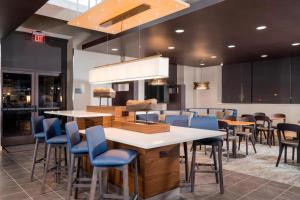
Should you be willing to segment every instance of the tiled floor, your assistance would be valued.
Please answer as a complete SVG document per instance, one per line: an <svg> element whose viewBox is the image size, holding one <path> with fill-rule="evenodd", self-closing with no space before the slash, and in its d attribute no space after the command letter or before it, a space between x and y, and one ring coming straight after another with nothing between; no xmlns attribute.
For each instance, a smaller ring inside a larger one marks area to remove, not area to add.
<svg viewBox="0 0 300 200"><path fill-rule="evenodd" d="M217 199L232 200L236 199L255 200L267 200L271 199L284 200L293 200L300 199L300 188L295 186L295 181L300 175L300 170L297 166L289 164L281 164L279 170L275 166L274 160L276 157L278 150L276 147L269 148L264 145L257 145L258 154L251 153L247 158L241 159L231 159L228 163L224 157L224 176L225 194L220 195L218 185L215 184L215 179L213 174L201 174L197 175L195 193L189 193L189 186L184 181L184 170L182 170L181 196L177 199L200 199L213 200ZM49 173L48 186L44 194L40 193L41 180L43 167L41 165L36 167L36 175L34 181L30 183L29 178L33 148L33 145L27 145L10 148L9 154L4 151L0 152L0 200L41 199L64 199L66 188L65 176L60 185L55 183L53 173ZM199 156L201 160L209 161L208 156L204 156L204 152L198 152ZM88 199L88 192L80 192L79 199ZM286 173L292 171L293 177L289 174L285 177L293 181L285 181L288 183L283 183L282 179L284 179ZM265 173L258 173L259 169ZM43 153L41 148L40 157ZM273 181L278 179L280 182ZM243 144L241 149L244 149Z"/></svg>

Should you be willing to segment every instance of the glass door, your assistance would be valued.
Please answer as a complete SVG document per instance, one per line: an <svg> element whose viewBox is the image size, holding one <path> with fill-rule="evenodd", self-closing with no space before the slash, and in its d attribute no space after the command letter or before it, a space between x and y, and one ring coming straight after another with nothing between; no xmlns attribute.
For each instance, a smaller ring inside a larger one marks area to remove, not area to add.
<svg viewBox="0 0 300 200"><path fill-rule="evenodd" d="M2 107L2 120L3 124L1 145L5 147L9 146L32 143L33 139L31 132L31 116L43 115L46 110L57 110L61 109L62 103L62 96L61 77L57 74L26 73L7 72L3 72L2 95L3 100Z"/></svg>
<svg viewBox="0 0 300 200"><path fill-rule="evenodd" d="M38 104L37 107L37 111L39 115L44 115L44 111L51 110L58 110L61 108L62 104L62 96L61 79L59 75L57 74L38 74L37 80L38 84L38 91L37 100Z"/></svg>
<svg viewBox="0 0 300 200"><path fill-rule="evenodd" d="M2 94L2 99L3 103L2 108L2 121L3 119L2 128L2 146L7 146L20 144L24 144L33 142L33 139L31 135L31 117L33 113L37 110L33 105L33 74L15 73L3 73Z"/></svg>

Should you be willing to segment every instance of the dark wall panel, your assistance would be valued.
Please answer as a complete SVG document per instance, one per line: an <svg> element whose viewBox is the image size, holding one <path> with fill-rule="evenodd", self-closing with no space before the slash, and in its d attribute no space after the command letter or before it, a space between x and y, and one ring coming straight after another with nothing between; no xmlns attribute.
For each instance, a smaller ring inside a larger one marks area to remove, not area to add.
<svg viewBox="0 0 300 200"><path fill-rule="evenodd" d="M270 60L254 62L253 65L253 69L252 102L255 103L290 103L290 58L289 57L285 58L275 59Z"/></svg>
<svg viewBox="0 0 300 200"><path fill-rule="evenodd" d="M18 32L14 32L2 40L2 67L9 68L19 68L35 70L42 70L59 72L62 71L63 66L66 61L65 55L67 40L60 39L56 38L46 37L45 43L41 44L32 42L31 38L31 34Z"/></svg>
<svg viewBox="0 0 300 200"><path fill-rule="evenodd" d="M291 60L291 97L292 95L291 103L295 103L299 104L300 102L300 56L296 56L298 57L292 57Z"/></svg>
<svg viewBox="0 0 300 200"><path fill-rule="evenodd" d="M236 64L224 65L222 68L222 102L225 103L250 103L251 101L251 63L240 63Z"/></svg>

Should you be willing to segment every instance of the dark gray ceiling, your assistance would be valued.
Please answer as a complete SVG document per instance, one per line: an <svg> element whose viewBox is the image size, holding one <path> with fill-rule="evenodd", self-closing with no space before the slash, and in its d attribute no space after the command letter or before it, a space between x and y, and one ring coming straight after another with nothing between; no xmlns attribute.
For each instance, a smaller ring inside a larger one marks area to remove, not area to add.
<svg viewBox="0 0 300 200"><path fill-rule="evenodd" d="M300 0L228 0L203 8L195 9L191 12L170 20L155 24L149 27L143 27L140 33L136 30L120 35L116 38L109 36L110 42L106 43L106 37L98 39L93 42L83 45L86 50L101 52L106 52L108 45L109 53L116 54L122 54L132 57L139 57L139 35L141 48L140 56L148 56L159 53L169 57L172 63L194 66L199 66L200 60L204 60L207 66L217 65L221 63L227 63L265 59L260 57L263 54L267 54L269 58L282 56L300 53L300 46L294 47L290 45L294 42L300 42L300 28L299 24L300 14ZM176 34L174 31L180 27L186 31L182 34ZM259 31L255 28L260 25L266 25L267 29ZM235 44L236 48L230 49L226 47L230 44ZM174 46L175 50L169 50L167 46ZM112 48L119 48L118 52L111 51ZM218 57L214 59L210 58L214 55Z"/></svg>
<svg viewBox="0 0 300 200"><path fill-rule="evenodd" d="M7 35L10 32L14 30L18 27L27 19L31 16L49 0L29 0L31 1L25 0L0 0L0 39Z"/></svg>

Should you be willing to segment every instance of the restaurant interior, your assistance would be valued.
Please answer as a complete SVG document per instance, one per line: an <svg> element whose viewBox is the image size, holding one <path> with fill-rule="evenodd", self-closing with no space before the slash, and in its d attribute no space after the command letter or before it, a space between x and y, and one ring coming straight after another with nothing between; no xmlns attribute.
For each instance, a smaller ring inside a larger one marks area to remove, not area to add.
<svg viewBox="0 0 300 200"><path fill-rule="evenodd" d="M0 106L0 200L90 199L159 200L293 200L300 199L300 0L70 0L34 0L30 1L0 0Z"/></svg>

